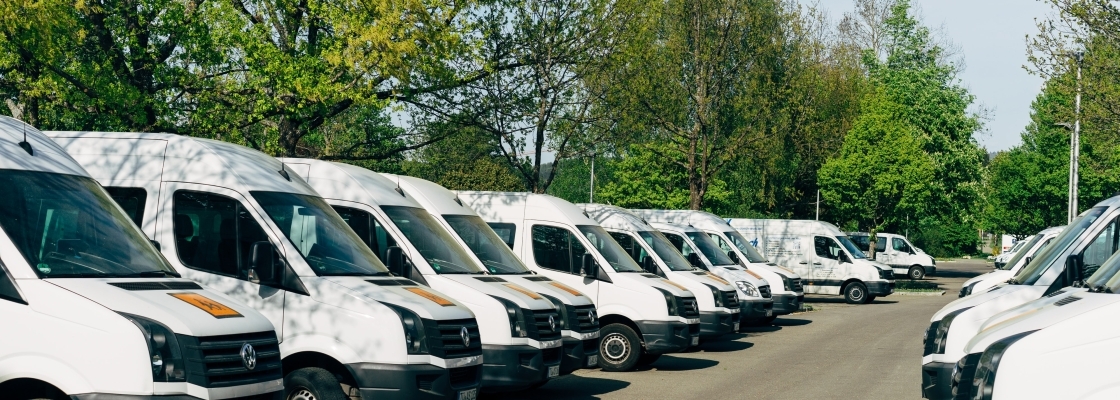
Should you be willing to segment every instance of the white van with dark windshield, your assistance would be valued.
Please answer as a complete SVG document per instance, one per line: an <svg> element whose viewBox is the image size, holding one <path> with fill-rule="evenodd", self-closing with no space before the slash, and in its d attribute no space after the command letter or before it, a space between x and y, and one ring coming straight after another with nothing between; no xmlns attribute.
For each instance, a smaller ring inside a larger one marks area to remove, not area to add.
<svg viewBox="0 0 1120 400"><path fill-rule="evenodd" d="M923 278L928 275L934 275L936 271L936 261L932 256L920 251L904 236L891 233L881 233L876 233L874 260L890 266L896 275L903 275L915 280ZM870 254L870 234L863 232L848 232L848 237L854 243L866 254Z"/></svg>
<svg viewBox="0 0 1120 400"><path fill-rule="evenodd" d="M477 396L482 358L478 323L467 306L444 294L391 274L342 219L296 172L263 153L233 144L170 134L130 133L56 132L50 134L104 185L125 197L118 199L143 221L143 230L162 244L162 252L181 274L253 307L272 321L277 333L289 399L353 397L415 399L467 399Z"/></svg>
<svg viewBox="0 0 1120 400"><path fill-rule="evenodd" d="M597 306L601 328L599 365L606 371L627 371L655 361L663 354L683 351L699 343L700 323L696 295L683 286L642 270L610 235L581 209L562 199L542 194L499 192L475 192L459 191L459 199L478 213L530 268L542 275L576 289L592 298Z"/></svg>
<svg viewBox="0 0 1120 400"><path fill-rule="evenodd" d="M187 398L192 399L258 398L277 399L284 397L278 341L272 325L264 316L241 303L181 277L101 186L66 152L40 132L16 119L0 117L0 205L0 314L5 319L0 334L0 397L15 399Z"/></svg>
<svg viewBox="0 0 1120 400"><path fill-rule="evenodd" d="M958 297L965 297L975 293L983 293L995 286L1007 282L1020 270L1032 260L1035 255L1051 243L1066 226L1046 228L1037 234L1023 240L1024 247L1003 265L997 266L996 270L974 277L963 283Z"/></svg>

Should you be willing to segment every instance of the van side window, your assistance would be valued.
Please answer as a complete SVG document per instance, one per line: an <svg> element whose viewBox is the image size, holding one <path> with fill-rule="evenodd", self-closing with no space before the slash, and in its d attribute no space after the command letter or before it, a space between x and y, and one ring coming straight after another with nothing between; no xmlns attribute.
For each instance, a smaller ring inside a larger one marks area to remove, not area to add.
<svg viewBox="0 0 1120 400"><path fill-rule="evenodd" d="M892 238L892 248L896 251L904 253L910 253L911 249L909 245L901 238Z"/></svg>
<svg viewBox="0 0 1120 400"><path fill-rule="evenodd" d="M712 238L716 242L720 249L726 253L732 252L732 248L728 242L723 239L720 235L712 233L711 232L708 236Z"/></svg>
<svg viewBox="0 0 1120 400"><path fill-rule="evenodd" d="M513 248L516 229L516 225L511 223L487 223L490 227L511 249Z"/></svg>
<svg viewBox="0 0 1120 400"><path fill-rule="evenodd" d="M815 236L814 241L815 252L817 256L830 259L839 260L841 251L839 244L831 238L827 237Z"/></svg>
<svg viewBox="0 0 1120 400"><path fill-rule="evenodd" d="M23 304L28 304L20 295L16 287L14 282L3 264L0 264L0 300L4 300L11 301Z"/></svg>
<svg viewBox="0 0 1120 400"><path fill-rule="evenodd" d="M339 206L331 206L342 218L347 224L379 258L383 263L387 261L387 248L397 246L396 242L389 234L382 223L379 222L372 214L358 209Z"/></svg>
<svg viewBox="0 0 1120 400"><path fill-rule="evenodd" d="M534 262L543 268L567 273L580 274L582 255L587 253L586 249L578 239L569 230L557 227L536 225L531 228Z"/></svg>
<svg viewBox="0 0 1120 400"><path fill-rule="evenodd" d="M1105 228L1082 252L1083 277L1087 278L1093 274L1103 263L1117 251L1120 244L1120 219L1114 219Z"/></svg>
<svg viewBox="0 0 1120 400"><path fill-rule="evenodd" d="M665 232L661 232L677 249L683 255L687 257L694 252L692 248L688 245L683 237L679 235L671 233Z"/></svg>
<svg viewBox="0 0 1120 400"><path fill-rule="evenodd" d="M849 238L861 251L868 252L870 244L870 237L868 236L854 234L850 234Z"/></svg>
<svg viewBox="0 0 1120 400"><path fill-rule="evenodd" d="M146 190L142 188L122 187L104 187L110 196L125 212L128 217L138 226L142 226L145 206L146 202Z"/></svg>
<svg viewBox="0 0 1120 400"><path fill-rule="evenodd" d="M249 261L251 245L256 242L269 240L263 229L248 210L237 200L227 197L209 193L186 191L177 191L173 198L173 226L176 252L181 262L187 267L245 279Z"/></svg>
<svg viewBox="0 0 1120 400"><path fill-rule="evenodd" d="M883 252L887 249L886 248L887 239L885 237L883 238L877 238L876 243L876 252Z"/></svg>
<svg viewBox="0 0 1120 400"><path fill-rule="evenodd" d="M640 264L649 256L645 249L630 234L619 232L608 232L611 237L627 252L634 261Z"/></svg>

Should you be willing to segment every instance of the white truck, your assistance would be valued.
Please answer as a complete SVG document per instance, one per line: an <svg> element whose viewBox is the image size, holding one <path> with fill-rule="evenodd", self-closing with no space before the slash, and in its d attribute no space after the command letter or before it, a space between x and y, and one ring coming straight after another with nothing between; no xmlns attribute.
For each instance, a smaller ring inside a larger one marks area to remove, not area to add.
<svg viewBox="0 0 1120 400"><path fill-rule="evenodd" d="M147 398L214 399L255 396L262 399L280 399L284 396L278 340L272 324L264 316L241 303L180 276L122 210L73 158L39 131L17 120L0 116L0 203L0 314L5 319L0 334L0 397L11 399L136 399Z"/></svg>
<svg viewBox="0 0 1120 400"><path fill-rule="evenodd" d="M601 326L600 353L599 365L606 371L628 371L639 365L654 362L663 354L683 351L699 343L700 320L696 297L692 292L657 275L646 272L635 263L604 229L573 204L549 195L524 193L459 191L459 199L478 213L530 268L539 273L589 295L595 301Z"/></svg>
<svg viewBox="0 0 1120 400"><path fill-rule="evenodd" d="M613 206L597 204L576 204L592 219L599 223L626 252L636 262L645 270L686 288L696 295L700 313L700 337L705 340L738 331L740 327L740 300L733 283L745 286L750 284L747 276L739 276L729 279L711 273L709 268L699 268L690 263L670 241L655 228L625 209ZM745 302L742 307L749 307Z"/></svg>
<svg viewBox="0 0 1120 400"><path fill-rule="evenodd" d="M905 275L911 279L918 280L928 275L934 275L936 271L936 260L931 256L919 250L909 242L908 238L897 234L880 232L876 234L876 243L874 255L874 260L890 266L896 275ZM866 254L870 254L870 234L865 232L848 232L848 237Z"/></svg>
<svg viewBox="0 0 1120 400"><path fill-rule="evenodd" d="M471 257L470 252L459 245L449 231L399 182L363 168L337 163L313 163L309 160L288 159L290 168L302 176L307 176L310 183L343 218L368 248L387 264L394 274L406 277L466 305L474 313L481 331L482 391L493 392L521 390L545 384L548 380L559 376L562 359L562 327L559 323L561 316L555 304L526 287L492 275Z"/></svg>
<svg viewBox="0 0 1120 400"><path fill-rule="evenodd" d="M162 244L162 252L179 273L258 310L276 326L288 398L326 398L470 399L477 396L482 359L480 328L470 309L452 297L392 275L331 207L296 173L271 156L238 145L171 134L131 133L56 132L50 134L104 185L121 194L122 204L129 204L141 218L144 232Z"/></svg>
<svg viewBox="0 0 1120 400"><path fill-rule="evenodd" d="M729 257L741 264L743 269L764 279L769 283L773 302L771 320L779 316L798 312L805 295L801 276L789 269L768 260L736 230L730 226L727 220L708 212L692 210L630 210L647 221L690 226L708 234Z"/></svg>
<svg viewBox="0 0 1120 400"><path fill-rule="evenodd" d="M1023 248L1026 242L1025 240L1015 240L1013 236L1004 235L1003 240L1004 241L1003 252L996 256L994 260L994 264L995 268L1001 268L1013 257L1017 254L1020 249ZM1008 244L1008 238L1010 238L1010 243L1014 243L1009 245Z"/></svg>
<svg viewBox="0 0 1120 400"><path fill-rule="evenodd" d="M773 308L773 300L769 283L754 272L743 268L720 250L711 238L705 233L694 228L654 222L650 224L653 228L662 233L674 248L693 266L734 282L741 294L740 323L748 324L768 323L774 321Z"/></svg>
<svg viewBox="0 0 1120 400"><path fill-rule="evenodd" d="M982 293L999 284L1006 282L1031 261L1032 257L1052 242L1065 226L1047 228L1032 237L1024 239L1024 248L1004 264L993 271L972 278L963 283L958 297L965 297L975 293Z"/></svg>
<svg viewBox="0 0 1120 400"><path fill-rule="evenodd" d="M1111 356L1120 356L1120 350L1114 344L1120 337L1115 321L1120 311L1120 256L1119 252L1112 256L1082 285L1067 287L1038 299L997 314L983 323L978 334L966 344L964 355L953 369L952 392L956 397L987 399L1054 398L1073 399L1120 397L1120 380L1110 367Z"/></svg>
<svg viewBox="0 0 1120 400"><path fill-rule="evenodd" d="M891 295L895 286L893 270L884 264L871 260L842 232L835 226L827 222L807 220L751 219L736 219L729 220L730 225L742 233L747 240L769 258L783 265L790 266L804 279L806 293L843 295L848 303L857 304L869 303L877 297Z"/></svg>
<svg viewBox="0 0 1120 400"><path fill-rule="evenodd" d="M1076 218L1055 238L1053 242L1039 253L1008 282L983 293L978 293L953 301L933 315L925 336L922 363L922 389L924 398L942 399L951 397L952 370L964 355L965 345L978 334L983 323L999 313L1058 291L1064 287L1078 283L1098 269L1118 248L1120 233L1120 195L1099 203Z"/></svg>

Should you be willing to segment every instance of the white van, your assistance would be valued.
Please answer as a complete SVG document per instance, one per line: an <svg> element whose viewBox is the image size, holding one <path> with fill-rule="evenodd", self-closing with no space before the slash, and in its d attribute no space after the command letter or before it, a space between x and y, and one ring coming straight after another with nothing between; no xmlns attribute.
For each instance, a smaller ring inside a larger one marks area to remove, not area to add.
<svg viewBox="0 0 1120 400"><path fill-rule="evenodd" d="M921 279L928 275L934 275L936 271L936 260L928 254L920 251L908 241L906 237L897 234L880 232L876 234L876 243L874 255L874 260L878 261L891 267L896 275L905 275L914 280ZM865 253L870 253L870 234L865 232L849 232L847 237Z"/></svg>
<svg viewBox="0 0 1120 400"><path fill-rule="evenodd" d="M694 294L684 287L642 270L609 235L606 231L580 209L567 201L545 194L457 191L461 201L475 210L532 270L589 295L596 304L601 326L600 365L606 371L626 371L655 361L663 354L683 351L699 343L699 309Z"/></svg>
<svg viewBox="0 0 1120 400"><path fill-rule="evenodd" d="M732 282L744 287L753 286L745 274L717 276L708 271L717 269L696 267L679 251L676 245L642 219L619 207L597 204L577 204L621 245L628 255L645 270L687 288L696 295L700 313L700 335L703 340L738 331L740 326L740 301ZM749 307L746 302L741 307ZM763 298L756 296L759 301Z"/></svg>
<svg viewBox="0 0 1120 400"><path fill-rule="evenodd" d="M964 347L979 331L984 322L999 313L1058 291L1064 287L1076 284L1092 273L1120 248L1120 195L1098 203L1073 220L1046 248L1041 251L1007 283L995 287L984 293L978 293L953 301L934 314L926 334L922 361L923 395L927 398L946 398L950 395L952 371L958 361L965 356Z"/></svg>
<svg viewBox="0 0 1120 400"><path fill-rule="evenodd" d="M999 284L1006 282L1031 261L1032 257L1052 242L1065 226L1047 228L1032 237L1024 239L1025 246L1019 252L1006 263L995 270L972 278L963 283L958 297L965 297L974 293L982 293Z"/></svg>
<svg viewBox="0 0 1120 400"><path fill-rule="evenodd" d="M647 221L689 226L707 233L728 256L741 264L742 268L764 279L769 283L773 302L771 320L781 315L786 315L799 311L804 295L801 276L789 269L772 262L765 257L723 218L707 212L692 210L630 210Z"/></svg>
<svg viewBox="0 0 1120 400"><path fill-rule="evenodd" d="M805 280L805 293L843 295L848 303L856 304L869 303L877 297L893 294L895 284L892 269L883 264L871 260L835 226L827 222L808 220L746 219L730 219L729 224L743 234L745 238L769 258L783 265L792 267Z"/></svg>
<svg viewBox="0 0 1120 400"><path fill-rule="evenodd" d="M652 227L663 234L673 247L685 257L691 265L717 275L727 280L734 281L741 294L740 322L748 324L767 323L774 321L772 294L769 283L754 272L743 268L720 250L713 240L706 233L691 227L659 223L649 223Z"/></svg>
<svg viewBox="0 0 1120 400"><path fill-rule="evenodd" d="M162 252L181 274L251 306L271 320L279 336L286 388L290 398L337 398L348 396L391 398L471 398L477 395L482 359L478 324L468 308L446 295L394 276L305 181L275 158L235 144L168 134L128 133L58 132L50 134L104 185L131 197L130 203L150 237L162 243Z"/></svg>
<svg viewBox="0 0 1120 400"><path fill-rule="evenodd" d="M502 280L526 289L555 303L560 314L556 324L563 338L563 357L560 364L560 375L566 375L578 369L598 366L599 342L599 325L594 303L588 296L571 287L537 274L524 265L520 260L473 210L457 201L455 193L435 183L418 178L386 174L381 175L399 184L406 194L423 206L456 240L449 245L457 245L470 254L473 260L490 274L499 276Z"/></svg>
<svg viewBox="0 0 1120 400"><path fill-rule="evenodd" d="M1025 246L1026 242L1025 240L1015 240L1012 236L1011 241L1014 245L1004 245L1004 251L994 258L994 263L995 268L1001 268ZM1011 236L1003 235L1005 236L1005 243L1007 242L1006 238Z"/></svg>
<svg viewBox="0 0 1120 400"><path fill-rule="evenodd" d="M1115 343L1120 337L1120 326L1115 322L1120 313L1120 260L1120 252L1109 258L1103 266L1086 281L1084 287L1067 287L1057 292L998 314L984 322L979 333L965 345L965 355L953 369L952 392L970 398L1060 398L1064 399L1113 398L1120 396L1120 379L1111 367L1111 362L1120 352Z"/></svg>
<svg viewBox="0 0 1120 400"><path fill-rule="evenodd" d="M106 192L65 151L35 129L15 119L0 117L0 205L0 314L5 319L0 334L0 397L22 399L169 398L220 399L247 396L278 399L284 395L277 336L271 323L257 311L181 277Z"/></svg>
<svg viewBox="0 0 1120 400"><path fill-rule="evenodd" d="M555 305L535 292L496 276L492 276L470 256L470 252L459 246L446 228L397 182L364 168L334 163L312 163L307 160L289 159L289 166L308 181L343 218L369 249L388 264L392 272L444 293L449 298L465 304L477 318L481 332L482 372L482 389L489 392L519 390L542 385L549 379L559 376L562 357L562 328L559 324L560 314Z"/></svg>

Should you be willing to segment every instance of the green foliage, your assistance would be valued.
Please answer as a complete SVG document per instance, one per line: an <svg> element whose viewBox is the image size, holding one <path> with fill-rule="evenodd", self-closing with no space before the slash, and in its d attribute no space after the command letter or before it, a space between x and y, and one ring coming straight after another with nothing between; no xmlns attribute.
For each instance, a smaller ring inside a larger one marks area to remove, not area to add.
<svg viewBox="0 0 1120 400"><path fill-rule="evenodd" d="M547 193L574 203L581 203L588 202L591 197L590 189L591 163L591 157L563 160L559 162L560 168L552 185L550 185ZM601 188L605 182L613 182L615 178L613 168L615 164L613 157L597 156L594 167L596 194L596 202L601 202Z"/></svg>
<svg viewBox="0 0 1120 400"><path fill-rule="evenodd" d="M596 202L610 204L626 208L688 209L690 198L687 182L689 178L685 168L681 167L681 162L686 156L675 151L673 146L666 144L651 144L645 145L632 145L623 156L612 161L610 168L611 172L611 180L603 183L599 188L596 195ZM724 182L715 178L710 185L708 191L708 205L718 205L728 200L729 193Z"/></svg>
<svg viewBox="0 0 1120 400"><path fill-rule="evenodd" d="M429 180L453 190L521 191L525 189L523 183L509 167L498 157L492 154L494 138L475 129L457 127L451 124L441 124L432 127L433 131L429 135L445 136L446 138L420 150L414 160L405 162L402 166L402 172L407 175L414 176Z"/></svg>

